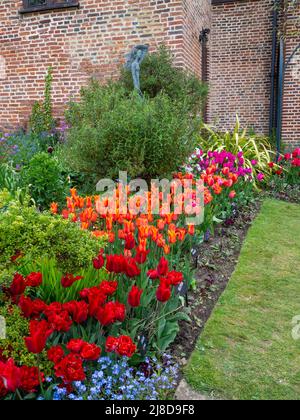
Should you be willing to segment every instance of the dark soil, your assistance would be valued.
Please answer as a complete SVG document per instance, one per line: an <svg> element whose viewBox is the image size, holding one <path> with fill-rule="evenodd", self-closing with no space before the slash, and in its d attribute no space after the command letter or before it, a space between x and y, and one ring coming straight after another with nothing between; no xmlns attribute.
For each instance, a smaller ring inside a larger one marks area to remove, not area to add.
<svg viewBox="0 0 300 420"><path fill-rule="evenodd" d="M277 199L283 201L285 201L293 203L300 204L300 185L293 185L295 186L286 185L285 188L280 191L277 191L273 190L265 192L265 195L269 197Z"/></svg>
<svg viewBox="0 0 300 420"><path fill-rule="evenodd" d="M189 306L191 322L181 322L181 329L179 334L171 349L171 353L176 358L180 365L184 366L189 358L204 327L221 295L225 289L234 271L246 236L249 228L252 224L260 209L262 201L258 201L241 210L236 212L234 217L223 224L218 226L212 236L198 248L194 261L196 268L196 290L189 293Z"/></svg>

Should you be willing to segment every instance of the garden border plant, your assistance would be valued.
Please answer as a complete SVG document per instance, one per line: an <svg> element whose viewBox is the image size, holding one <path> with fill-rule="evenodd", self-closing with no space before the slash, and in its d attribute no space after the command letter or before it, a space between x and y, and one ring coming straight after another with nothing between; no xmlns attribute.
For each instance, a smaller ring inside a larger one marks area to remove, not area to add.
<svg viewBox="0 0 300 420"><path fill-rule="evenodd" d="M216 281L214 261L204 261L207 244L212 243L222 255L224 266L231 269L245 231L252 219L243 209L255 208L259 191L271 182L278 184L294 182L299 185L299 150L278 164L271 162L273 155L268 141L242 132L238 122L233 133L220 134L205 125L201 132L200 113L206 89L195 77L173 67L171 54L164 47L144 60L141 78L144 99L132 91L130 74L124 70L119 81L102 86L95 81L82 90L81 102L70 105L67 117L70 126L65 143L45 148L52 124L51 107L51 73L47 77L44 109L36 119L33 149L27 154L13 147L16 137L7 134L0 146L7 151L6 164L0 169L0 200L0 261L3 270L1 280L0 313L8 312L9 342L0 341L0 399L104 399L169 398L171 389L175 386L178 369L165 353L176 339L173 352L179 361L186 346L180 347L198 333L211 308L210 300L216 301L227 282L226 278ZM132 177L142 176L148 181L156 176L172 178L184 184L188 179L190 188L177 197L173 188L167 196L172 210L165 212L162 203L159 214L153 215L149 208L138 216L131 210L155 199L151 194L137 196L129 190L127 213L121 213L120 194L116 197L119 205L115 212L107 213L108 202L106 195L94 195L94 187L101 176L117 178L121 169L126 169ZM198 177L204 182L205 217L202 226L186 225L186 214L175 215L175 206L190 197L190 209L199 208L200 202L195 190ZM92 195L83 196L73 187L64 205L65 183L68 177L69 187L74 182L81 184L88 178ZM191 251L201 267L201 273L208 277L199 281L190 265ZM203 307L198 306L195 297L200 288ZM41 140L44 148L35 147L35 139ZM230 235L230 240L220 239L220 233ZM199 141L204 150L195 149ZM191 316L197 327L190 323ZM181 325L183 339L179 334Z"/></svg>

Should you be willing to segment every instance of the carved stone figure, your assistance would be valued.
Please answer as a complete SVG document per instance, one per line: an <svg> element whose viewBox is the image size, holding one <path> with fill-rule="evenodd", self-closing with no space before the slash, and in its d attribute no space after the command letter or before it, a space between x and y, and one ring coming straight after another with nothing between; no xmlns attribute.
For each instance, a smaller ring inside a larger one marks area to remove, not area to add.
<svg viewBox="0 0 300 420"><path fill-rule="evenodd" d="M138 45L134 47L130 53L126 55L126 61L125 68L131 71L133 79L134 87L136 89L140 96L143 96L140 86L140 66L142 62L147 54L149 50L149 45Z"/></svg>

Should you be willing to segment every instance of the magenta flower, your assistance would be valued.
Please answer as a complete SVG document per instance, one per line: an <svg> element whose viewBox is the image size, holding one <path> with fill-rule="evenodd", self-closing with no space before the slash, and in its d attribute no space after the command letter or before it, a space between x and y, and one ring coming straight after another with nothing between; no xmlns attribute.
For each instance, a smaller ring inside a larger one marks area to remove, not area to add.
<svg viewBox="0 0 300 420"><path fill-rule="evenodd" d="M261 182L263 181L265 177L263 173L259 173L257 176L258 181Z"/></svg>

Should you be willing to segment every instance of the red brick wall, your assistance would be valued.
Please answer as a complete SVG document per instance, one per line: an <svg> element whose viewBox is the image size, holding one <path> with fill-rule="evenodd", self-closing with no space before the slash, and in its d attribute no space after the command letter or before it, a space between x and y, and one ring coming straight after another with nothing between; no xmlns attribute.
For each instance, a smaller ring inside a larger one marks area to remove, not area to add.
<svg viewBox="0 0 300 420"><path fill-rule="evenodd" d="M241 124L252 128L259 133L268 134L272 27L271 16L271 0L242 0L210 6L210 0L142 0L80 0L81 8L34 13L26 15L18 14L23 5L21 0L0 0L0 129L15 129L26 124L33 102L43 98L44 78L48 67L53 65L54 71L53 93L55 114L61 116L67 102L78 97L80 87L86 84L91 76L104 80L116 76L127 52L138 43L149 43L153 51L163 42L174 51L176 64L201 75L201 47L199 43L199 34L202 29L211 27L212 31L209 37L210 65L210 77L209 120L222 129L233 128L236 113L240 115ZM299 115L300 101L300 52L287 70L284 96L283 137L287 142L295 144L300 138L300 120ZM299 41L299 32L288 38L287 55L291 53ZM300 9L289 16L288 31L293 34L296 19L300 14Z"/></svg>
<svg viewBox="0 0 300 420"><path fill-rule="evenodd" d="M11 129L24 125L28 119L33 102L42 98L44 85L44 79L48 66L53 66L54 72L53 95L56 115L61 115L66 102L77 97L81 86L86 84L91 75L102 80L115 76L124 60L124 56L136 43L150 43L152 51L163 42L175 52L177 65L187 65L192 71L199 72L198 50L191 58L186 58L184 29L193 32L193 45L198 48L196 36L202 27L200 8L196 7L198 13L189 23L184 17L183 0L80 0L81 8L41 12L23 15L18 14L23 4L21 0L0 0L0 128ZM199 4L208 0L189 0L184 3Z"/></svg>
<svg viewBox="0 0 300 420"><path fill-rule="evenodd" d="M211 50L210 79L211 87L209 109L209 120L217 125L221 129L232 129L235 123L236 114L238 114L242 125L253 128L258 133L268 133L269 115L270 80L272 37L271 0L250 0L248 1L239 1L232 3L225 3L213 6L213 15L210 52Z"/></svg>
<svg viewBox="0 0 300 420"><path fill-rule="evenodd" d="M201 45L199 41L200 32L203 29L211 27L211 4L210 0L200 0L196 1L192 0L183 0L184 19L183 26L183 31L184 37L183 41L184 49L184 66L188 69L196 73L200 78L202 68Z"/></svg>
<svg viewBox="0 0 300 420"><path fill-rule="evenodd" d="M300 148L300 50L299 50L288 66L286 72L284 89L283 112L283 120L282 135L283 139L288 145L293 147L297 144ZM286 60L290 56L298 45L300 45L300 3L298 7L289 13L287 22Z"/></svg>

